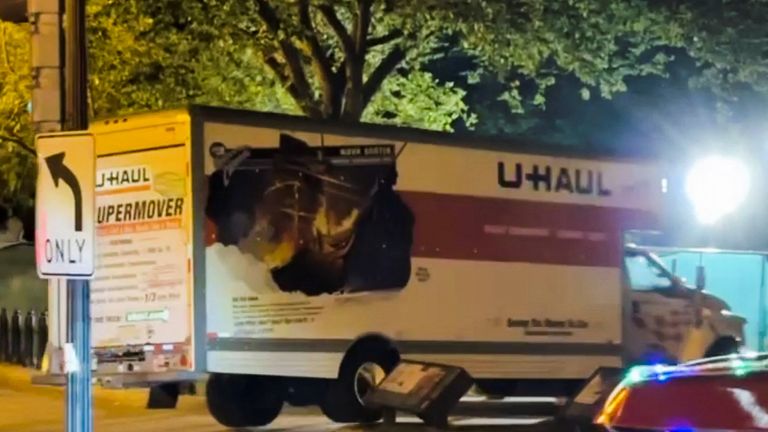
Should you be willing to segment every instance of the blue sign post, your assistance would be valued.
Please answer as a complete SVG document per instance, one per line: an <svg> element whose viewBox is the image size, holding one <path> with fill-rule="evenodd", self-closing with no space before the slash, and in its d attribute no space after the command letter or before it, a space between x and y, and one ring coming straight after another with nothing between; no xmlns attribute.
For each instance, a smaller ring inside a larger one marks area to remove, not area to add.
<svg viewBox="0 0 768 432"><path fill-rule="evenodd" d="M63 132L52 134L39 135L36 140L38 166L35 246L38 274L44 278L66 278L67 317L67 337L64 346L64 371L67 376L67 408L66 412L67 432L89 432L93 431L92 418L91 357L90 279L95 272L95 143L92 135L80 132Z"/></svg>
<svg viewBox="0 0 768 432"><path fill-rule="evenodd" d="M66 412L67 432L93 432L92 408L91 358L90 345L91 334L90 321L90 283L86 280L68 280L67 287L67 299L69 314L68 336L67 341L73 349L76 362L71 371L67 372Z"/></svg>

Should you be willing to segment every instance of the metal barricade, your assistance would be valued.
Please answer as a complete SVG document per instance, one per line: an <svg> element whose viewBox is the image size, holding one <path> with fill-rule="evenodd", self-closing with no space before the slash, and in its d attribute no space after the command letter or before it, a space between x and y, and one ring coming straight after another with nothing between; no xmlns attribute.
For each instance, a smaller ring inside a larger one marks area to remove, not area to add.
<svg viewBox="0 0 768 432"><path fill-rule="evenodd" d="M14 309L10 315L8 307L0 307L0 363L15 364L31 368L40 368L48 339L48 316L46 310L40 314L33 310L23 313L18 309Z"/></svg>

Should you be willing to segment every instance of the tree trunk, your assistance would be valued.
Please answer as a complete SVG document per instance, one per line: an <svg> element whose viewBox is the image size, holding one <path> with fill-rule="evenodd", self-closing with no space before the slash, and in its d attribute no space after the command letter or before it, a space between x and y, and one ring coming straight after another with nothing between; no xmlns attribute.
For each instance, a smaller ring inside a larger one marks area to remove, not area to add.
<svg viewBox="0 0 768 432"><path fill-rule="evenodd" d="M356 121L360 119L365 108L363 94L363 78L362 63L359 59L349 60L347 67L347 84L344 91L343 106L343 111L341 115L341 119L349 121Z"/></svg>

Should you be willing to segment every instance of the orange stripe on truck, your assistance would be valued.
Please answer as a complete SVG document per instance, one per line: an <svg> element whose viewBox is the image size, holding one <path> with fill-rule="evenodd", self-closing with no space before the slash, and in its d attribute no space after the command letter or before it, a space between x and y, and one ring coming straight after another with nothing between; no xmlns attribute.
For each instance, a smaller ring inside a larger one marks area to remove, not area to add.
<svg viewBox="0 0 768 432"><path fill-rule="evenodd" d="M167 218L165 219L154 220L126 223L122 223L102 225L98 226L97 233L99 236L108 235L117 235L131 233L153 231L173 229L179 229L182 225L182 218Z"/></svg>
<svg viewBox="0 0 768 432"><path fill-rule="evenodd" d="M138 185L120 188L101 190L96 192L96 196L114 195L118 194L127 193L147 191L151 190L151 185L147 184L143 185Z"/></svg>

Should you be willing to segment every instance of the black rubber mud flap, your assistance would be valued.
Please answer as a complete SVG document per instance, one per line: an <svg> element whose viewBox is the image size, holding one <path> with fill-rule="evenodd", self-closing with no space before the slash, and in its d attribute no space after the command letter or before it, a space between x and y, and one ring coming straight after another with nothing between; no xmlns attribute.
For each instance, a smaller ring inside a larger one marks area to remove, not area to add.
<svg viewBox="0 0 768 432"><path fill-rule="evenodd" d="M180 391L179 383L166 383L164 384L154 385L150 387L149 397L147 404L147 409L175 409L178 402Z"/></svg>

